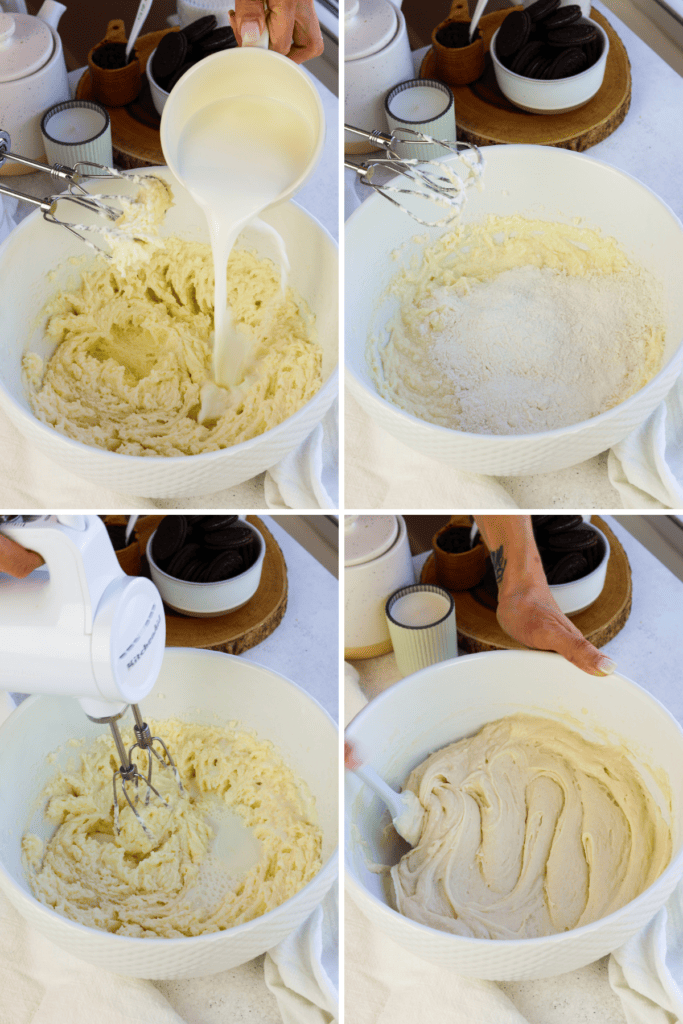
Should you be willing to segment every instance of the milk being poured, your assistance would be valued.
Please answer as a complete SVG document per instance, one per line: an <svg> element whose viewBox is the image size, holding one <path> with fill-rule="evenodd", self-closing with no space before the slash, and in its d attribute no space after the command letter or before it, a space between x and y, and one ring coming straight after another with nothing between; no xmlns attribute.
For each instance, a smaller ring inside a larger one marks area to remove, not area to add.
<svg viewBox="0 0 683 1024"><path fill-rule="evenodd" d="M179 175L208 219L215 272L213 375L216 384L226 389L238 384L249 349L249 339L233 325L227 302L226 268L230 251L243 228L282 195L305 171L315 146L314 126L298 111L282 100L248 94L211 101L191 117L181 133L178 145ZM200 421L220 412L229 398L227 393L209 385L202 398ZM284 244L280 238L283 267L287 265Z"/></svg>

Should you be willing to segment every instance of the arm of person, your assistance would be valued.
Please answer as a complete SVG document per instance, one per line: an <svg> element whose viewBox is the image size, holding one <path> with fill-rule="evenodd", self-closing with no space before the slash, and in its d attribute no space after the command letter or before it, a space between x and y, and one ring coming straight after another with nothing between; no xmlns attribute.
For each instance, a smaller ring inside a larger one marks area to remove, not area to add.
<svg viewBox="0 0 683 1024"><path fill-rule="evenodd" d="M44 562L43 558L35 552L29 551L8 538L0 534L0 571L21 579L26 577Z"/></svg>
<svg viewBox="0 0 683 1024"><path fill-rule="evenodd" d="M235 10L230 12L230 21L239 45L252 45L257 42L267 23L270 48L285 55L297 63L302 63L322 54L324 47L322 34L312 0L269 0L267 12L261 0L235 0Z"/></svg>
<svg viewBox="0 0 683 1024"><path fill-rule="evenodd" d="M533 534L531 517L527 515L478 515L474 517L489 548L498 588L497 618L501 626L509 636L534 649L555 651L584 671L593 675L603 676L615 671L615 663L596 649L560 610L551 594Z"/></svg>

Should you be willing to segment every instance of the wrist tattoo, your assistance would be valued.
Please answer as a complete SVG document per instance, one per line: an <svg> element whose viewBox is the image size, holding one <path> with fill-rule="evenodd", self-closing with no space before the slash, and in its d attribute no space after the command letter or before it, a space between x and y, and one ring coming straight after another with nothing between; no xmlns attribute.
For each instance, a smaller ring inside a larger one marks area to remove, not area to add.
<svg viewBox="0 0 683 1024"><path fill-rule="evenodd" d="M490 556L492 562L495 578L497 584L500 588L507 563L507 559L504 554L503 547L502 545L494 551L491 551Z"/></svg>

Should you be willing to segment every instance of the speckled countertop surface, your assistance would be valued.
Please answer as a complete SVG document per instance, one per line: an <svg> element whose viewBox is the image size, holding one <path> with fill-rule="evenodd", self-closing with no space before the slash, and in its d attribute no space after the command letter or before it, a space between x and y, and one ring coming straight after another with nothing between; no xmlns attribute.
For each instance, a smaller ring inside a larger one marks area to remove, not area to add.
<svg viewBox="0 0 683 1024"><path fill-rule="evenodd" d="M680 609L683 598L683 584L620 525L618 516L606 518L626 551L632 571L633 603L630 616L623 630L602 649L617 662L620 672L648 690L663 703L679 721L683 723L683 689L680 684ZM551 979L499 983L502 989L531 1024L626 1024L620 1001L610 988L607 976L607 957L589 966ZM361 687L370 699L400 679L394 656L390 654L380 658L352 663L361 675ZM428 554L415 558L416 565L421 566Z"/></svg>

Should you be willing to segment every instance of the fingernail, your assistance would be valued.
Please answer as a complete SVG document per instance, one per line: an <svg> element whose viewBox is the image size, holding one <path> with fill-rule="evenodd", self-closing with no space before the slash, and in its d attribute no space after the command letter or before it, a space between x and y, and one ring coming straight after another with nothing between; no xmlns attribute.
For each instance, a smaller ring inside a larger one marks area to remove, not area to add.
<svg viewBox="0 0 683 1024"><path fill-rule="evenodd" d="M616 663L610 658L606 656L601 656L598 668L598 675L602 676L606 676L614 673L617 667Z"/></svg>
<svg viewBox="0 0 683 1024"><path fill-rule="evenodd" d="M245 46L255 45L259 41L261 33L258 22L251 21L243 23L241 30L242 45Z"/></svg>

